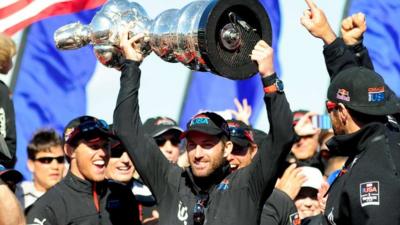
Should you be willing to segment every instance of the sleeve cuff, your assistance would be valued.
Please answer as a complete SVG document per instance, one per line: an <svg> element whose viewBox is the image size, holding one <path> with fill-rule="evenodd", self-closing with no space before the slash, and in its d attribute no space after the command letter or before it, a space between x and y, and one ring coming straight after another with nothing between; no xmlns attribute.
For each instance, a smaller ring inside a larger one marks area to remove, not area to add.
<svg viewBox="0 0 400 225"><path fill-rule="evenodd" d="M276 73L273 74L269 76L265 77L263 77L261 78L263 85L263 87L267 87L275 83L275 80L279 78L278 77Z"/></svg>

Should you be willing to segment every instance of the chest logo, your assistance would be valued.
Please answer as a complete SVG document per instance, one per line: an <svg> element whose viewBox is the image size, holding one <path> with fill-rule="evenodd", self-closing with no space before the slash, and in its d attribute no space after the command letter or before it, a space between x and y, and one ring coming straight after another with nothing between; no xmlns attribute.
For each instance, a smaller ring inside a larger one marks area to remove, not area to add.
<svg viewBox="0 0 400 225"><path fill-rule="evenodd" d="M217 189L221 191L223 191L229 189L229 181L228 179L224 179L219 185L218 183Z"/></svg>
<svg viewBox="0 0 400 225"><path fill-rule="evenodd" d="M47 219L43 219L42 221L37 218L34 219L32 224L27 224L30 225L44 225L44 223L45 223Z"/></svg>
<svg viewBox="0 0 400 225"><path fill-rule="evenodd" d="M380 192L379 181L371 181L369 182L361 183L360 186L360 202L362 207L373 205L380 205Z"/></svg>
<svg viewBox="0 0 400 225"><path fill-rule="evenodd" d="M187 225L188 214L187 212L188 208L185 206L183 206L183 204L180 200L178 206L178 211L177 216L180 221L184 222L184 225Z"/></svg>

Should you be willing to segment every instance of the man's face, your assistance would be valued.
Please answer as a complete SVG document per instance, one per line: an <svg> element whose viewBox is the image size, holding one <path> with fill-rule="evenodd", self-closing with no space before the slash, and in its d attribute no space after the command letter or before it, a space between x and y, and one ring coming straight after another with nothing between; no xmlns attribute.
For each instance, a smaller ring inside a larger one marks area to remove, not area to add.
<svg viewBox="0 0 400 225"><path fill-rule="evenodd" d="M315 133L317 134L301 137L300 139L297 143L293 144L291 151L295 155L296 159L303 160L309 159L313 157L317 151L319 145L318 141L318 137L319 133Z"/></svg>
<svg viewBox="0 0 400 225"><path fill-rule="evenodd" d="M110 148L108 139L98 138L96 141L90 141L80 140L77 146L73 152L71 156L71 172L75 175L82 179L97 182L103 181L105 178L105 174L106 168L109 158L109 154Z"/></svg>
<svg viewBox="0 0 400 225"><path fill-rule="evenodd" d="M231 170L232 171L243 168L251 164L252 160L255 154L256 150L254 146L250 146L244 147L234 144L233 150L232 151L227 158L229 162Z"/></svg>
<svg viewBox="0 0 400 225"><path fill-rule="evenodd" d="M315 216L321 213L321 209L319 203L317 199L317 190L312 188L302 188L299 193L296 197L294 201L300 217L300 219L303 219L308 217Z"/></svg>
<svg viewBox="0 0 400 225"><path fill-rule="evenodd" d="M37 153L34 160L28 159L28 167L33 175L33 180L35 188L39 191L44 192L56 184L62 179L64 172L65 167L64 160L64 153L61 146L52 146L49 151L41 151Z"/></svg>
<svg viewBox="0 0 400 225"><path fill-rule="evenodd" d="M111 156L108 163L106 170L106 176L108 179L112 179L123 183L128 183L132 178L135 171L135 168L133 164L126 151L122 151L122 156L119 152L114 152L114 150L119 151L115 149L111 149Z"/></svg>
<svg viewBox="0 0 400 225"><path fill-rule="evenodd" d="M194 131L192 131L187 134L187 150L189 163L193 172L194 176L199 177L206 177L213 173L217 168L221 167L224 161L224 149L225 147L222 141L218 137Z"/></svg>
<svg viewBox="0 0 400 225"><path fill-rule="evenodd" d="M166 132L154 138L161 151L168 160L173 163L177 163L180 153L179 147L180 141L179 137L177 132Z"/></svg>

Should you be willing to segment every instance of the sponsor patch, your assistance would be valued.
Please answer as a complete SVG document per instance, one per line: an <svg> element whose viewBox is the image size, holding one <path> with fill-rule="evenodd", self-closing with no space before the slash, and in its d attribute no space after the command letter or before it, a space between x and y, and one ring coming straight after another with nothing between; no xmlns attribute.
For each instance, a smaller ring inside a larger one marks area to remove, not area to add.
<svg viewBox="0 0 400 225"><path fill-rule="evenodd" d="M217 189L221 191L223 191L229 189L229 181L228 179L224 179L219 185L218 183Z"/></svg>
<svg viewBox="0 0 400 225"><path fill-rule="evenodd" d="M206 124L205 125L209 124L209 118L207 116L201 115L199 115L197 116L191 120L190 125L190 126L204 124L202 125Z"/></svg>
<svg viewBox="0 0 400 225"><path fill-rule="evenodd" d="M384 87L378 87L374 88L368 88L368 101L371 102L381 102L385 100L385 98Z"/></svg>
<svg viewBox="0 0 400 225"><path fill-rule="evenodd" d="M155 120L155 125L175 125L173 121L168 118L162 118L158 119L156 122Z"/></svg>
<svg viewBox="0 0 400 225"><path fill-rule="evenodd" d="M350 100L350 96L348 91L344 89L338 89L336 97L338 99L349 102Z"/></svg>
<svg viewBox="0 0 400 225"><path fill-rule="evenodd" d="M379 181L369 181L371 182L361 183L360 186L360 202L362 207L368 206L371 205L380 205L380 196Z"/></svg>
<svg viewBox="0 0 400 225"><path fill-rule="evenodd" d="M296 213L290 214L289 219L290 217L290 224L293 225L300 225L301 223L300 217L299 216L297 212Z"/></svg>

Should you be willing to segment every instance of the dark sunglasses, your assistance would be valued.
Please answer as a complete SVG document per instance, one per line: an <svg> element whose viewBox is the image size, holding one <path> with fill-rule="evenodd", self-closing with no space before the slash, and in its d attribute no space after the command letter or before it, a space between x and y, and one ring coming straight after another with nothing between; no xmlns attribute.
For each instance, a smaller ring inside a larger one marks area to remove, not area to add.
<svg viewBox="0 0 400 225"><path fill-rule="evenodd" d="M328 113L330 113L332 111L337 109L338 108L338 104L335 103L331 101L327 100L326 103L326 108Z"/></svg>
<svg viewBox="0 0 400 225"><path fill-rule="evenodd" d="M120 158L125 151L126 151L122 144L119 144L111 148L111 150L110 157L113 158Z"/></svg>
<svg viewBox="0 0 400 225"><path fill-rule="evenodd" d="M158 146L163 146L167 141L168 140L170 141L172 145L176 146L180 144L181 140L177 137L175 137L168 139L164 137L161 136L159 137L154 138Z"/></svg>
<svg viewBox="0 0 400 225"><path fill-rule="evenodd" d="M246 139L253 143L254 141L253 134L252 136L252 131L245 129L233 126L229 126L229 130L230 134L231 137L235 137L243 139Z"/></svg>
<svg viewBox="0 0 400 225"><path fill-rule="evenodd" d="M200 195L196 196L196 203L193 210L193 219L194 225L203 225L205 221L205 207L206 207L208 202L209 196L208 194L198 194Z"/></svg>
<svg viewBox="0 0 400 225"><path fill-rule="evenodd" d="M235 144L234 143L233 148L231 153L236 155L240 155L245 153L248 150L249 146L243 146L245 147Z"/></svg>
<svg viewBox="0 0 400 225"><path fill-rule="evenodd" d="M65 162L65 158L64 156L60 156L58 157L46 157L36 158L35 161L38 161L43 164L49 164L53 162L53 160L56 160L58 164L61 164Z"/></svg>

